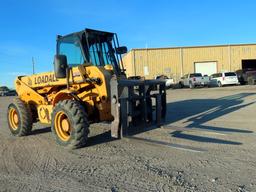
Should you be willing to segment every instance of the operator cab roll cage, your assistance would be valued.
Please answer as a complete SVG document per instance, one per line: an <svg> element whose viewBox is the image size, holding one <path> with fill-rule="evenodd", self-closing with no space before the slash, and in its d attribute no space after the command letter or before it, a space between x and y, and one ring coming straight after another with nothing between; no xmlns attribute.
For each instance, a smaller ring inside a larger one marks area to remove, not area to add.
<svg viewBox="0 0 256 192"><path fill-rule="evenodd" d="M125 72L121 55L127 52L127 47L120 47L119 44L118 38L116 33L113 33L95 30L89 29L85 29L85 30L67 35L63 36L57 35L57 45L56 49L57 55L63 54L60 47L62 43L67 43L72 44L80 48L84 63L89 63L98 66L112 65L115 73L118 76L125 74ZM76 63L78 65L83 63Z"/></svg>

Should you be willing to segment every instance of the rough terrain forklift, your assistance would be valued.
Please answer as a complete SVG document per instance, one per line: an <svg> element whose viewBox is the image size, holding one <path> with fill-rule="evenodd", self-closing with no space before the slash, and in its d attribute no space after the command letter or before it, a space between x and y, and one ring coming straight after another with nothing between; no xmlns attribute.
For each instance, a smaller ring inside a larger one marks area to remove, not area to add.
<svg viewBox="0 0 256 192"><path fill-rule="evenodd" d="M90 29L85 30L64 36L57 35L56 54L54 58L54 72L42 73L29 76L20 76L16 78L15 85L18 96L9 106L7 115L9 127L12 134L16 136L23 136L27 135L31 132L33 123L39 121L45 124L51 124L51 129L56 140L60 145L66 146L72 148L78 148L85 145L88 137L90 123L107 121L111 122L111 136L115 138L122 138L123 135L130 134L130 130L137 130L147 127L161 124L164 120L166 112L166 96L165 83L158 80L131 80L127 79L123 65L121 56L127 52L127 48L119 46L117 35L114 33L99 31Z"/></svg>

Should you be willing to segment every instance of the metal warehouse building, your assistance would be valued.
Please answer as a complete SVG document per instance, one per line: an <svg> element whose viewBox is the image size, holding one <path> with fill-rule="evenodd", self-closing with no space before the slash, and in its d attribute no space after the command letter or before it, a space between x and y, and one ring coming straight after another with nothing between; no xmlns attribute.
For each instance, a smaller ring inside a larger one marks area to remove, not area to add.
<svg viewBox="0 0 256 192"><path fill-rule="evenodd" d="M135 49L133 49L129 52L123 57L124 65L127 71L127 76L144 76L147 78L154 78L158 75L166 75L173 78L177 80L182 76L188 73L200 72L204 75L210 75L217 72L231 71L235 71L239 69L248 68L256 68L256 44L239 44L237 45L229 45L209 46L187 47L163 48Z"/></svg>

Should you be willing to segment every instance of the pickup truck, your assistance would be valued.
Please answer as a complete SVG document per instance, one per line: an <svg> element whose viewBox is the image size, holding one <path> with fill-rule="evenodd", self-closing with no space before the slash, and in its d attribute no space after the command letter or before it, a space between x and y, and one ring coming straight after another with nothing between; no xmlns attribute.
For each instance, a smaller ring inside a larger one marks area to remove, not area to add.
<svg viewBox="0 0 256 192"><path fill-rule="evenodd" d="M209 82L209 78L207 77L203 77L201 73L189 73L191 74L187 74L182 77L181 78L179 82L179 84L181 88L184 87L194 88L198 86L208 86Z"/></svg>

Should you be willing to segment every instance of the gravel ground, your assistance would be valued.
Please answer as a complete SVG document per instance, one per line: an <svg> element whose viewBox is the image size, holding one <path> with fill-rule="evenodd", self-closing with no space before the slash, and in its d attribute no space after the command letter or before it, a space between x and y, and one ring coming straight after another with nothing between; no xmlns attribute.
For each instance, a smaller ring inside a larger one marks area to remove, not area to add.
<svg viewBox="0 0 256 192"><path fill-rule="evenodd" d="M256 87L250 86L236 86L231 87L190 90L186 89L168 90L168 111L166 123L163 127L146 131L120 140L111 139L108 124L94 124L90 126L91 132L87 147L73 151L62 148L55 143L49 127L39 124L34 125L33 131L30 136L19 138L11 136L6 124L6 108L13 98L7 97L0 97L0 191L114 191L217 191L236 191L241 192L256 191L256 126L255 110L256 92Z"/></svg>

